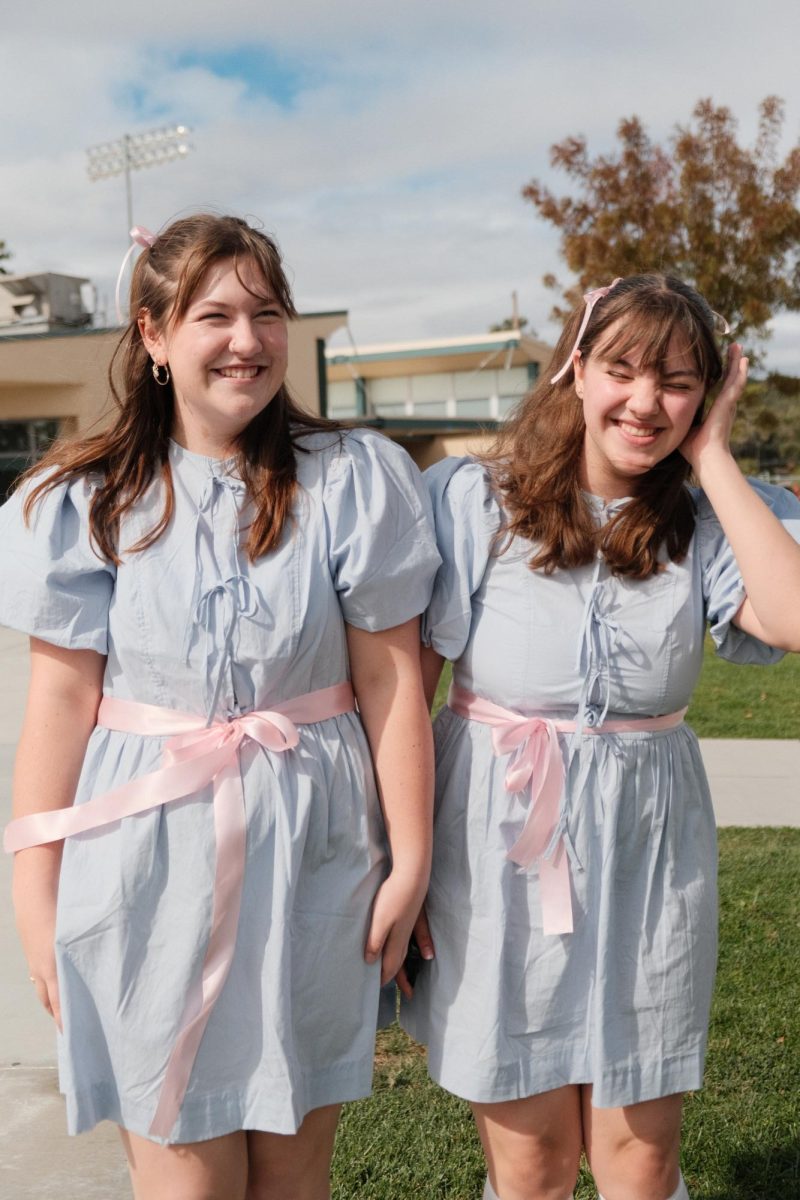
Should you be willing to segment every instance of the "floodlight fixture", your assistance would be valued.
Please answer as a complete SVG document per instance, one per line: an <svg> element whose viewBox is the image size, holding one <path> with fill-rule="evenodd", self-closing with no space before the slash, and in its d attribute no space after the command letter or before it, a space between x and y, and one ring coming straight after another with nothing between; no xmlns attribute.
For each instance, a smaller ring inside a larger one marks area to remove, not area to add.
<svg viewBox="0 0 800 1200"><path fill-rule="evenodd" d="M87 149L87 172L92 182L120 175L125 175L127 210L127 231L133 226L131 171L161 165L187 156L193 147L187 140L191 130L185 124L149 130L140 134L126 134L116 140L96 145Z"/></svg>

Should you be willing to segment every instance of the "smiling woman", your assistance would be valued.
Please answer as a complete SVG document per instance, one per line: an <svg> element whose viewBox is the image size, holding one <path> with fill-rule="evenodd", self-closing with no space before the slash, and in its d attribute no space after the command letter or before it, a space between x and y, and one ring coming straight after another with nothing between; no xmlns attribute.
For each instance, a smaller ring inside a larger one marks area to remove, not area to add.
<svg viewBox="0 0 800 1200"><path fill-rule="evenodd" d="M581 458L580 479L586 491L611 499L617 499L629 494L632 480L650 470L679 448L701 411L706 389L685 337L679 333L674 334L661 361L651 365L645 364L641 348L626 352L628 357L616 357L615 344L626 336L622 322L609 328L607 336L585 363L580 352L576 353L574 364L575 392L583 402L583 415L586 431Z"/></svg>
<svg viewBox="0 0 800 1200"><path fill-rule="evenodd" d="M14 812L5 847L15 851L15 905L32 983L62 1030L60 1059L71 1133L110 1118L121 1130L137 1200L322 1198L328 1195L329 1164L340 1104L369 1093L380 984L398 972L426 885L430 853L431 741L420 676L418 623L438 564L424 486L406 454L381 437L310 417L295 405L286 387L287 320L296 314L276 244L238 219L203 215L179 220L149 241L134 270L117 421L95 437L58 443L0 513L0 620L32 635L32 685L15 772Z"/></svg>
<svg viewBox="0 0 800 1200"><path fill-rule="evenodd" d="M700 295L678 279L657 275L628 277L589 294L568 321L555 354L562 368L528 395L483 461L447 460L428 471L442 563L423 625L423 668L431 695L445 658L455 664L447 706L436 719L437 775L433 870L417 941L435 947L434 966L422 969L404 1012L408 1030L428 1045L431 1075L471 1104L488 1160L487 1200L567 1200L584 1149L600 1191L610 1199L687 1200L679 1163L682 1093L701 1086L716 944L716 851L713 813L698 744L683 718L702 663L706 620L720 654L736 662L770 663L785 649L800 650L800 505L783 489L751 486L740 474L727 446L736 402L745 384L747 363L737 345L729 348L722 386L703 417L704 398L724 374L712 312ZM686 486L692 468L701 487Z"/></svg>
<svg viewBox="0 0 800 1200"><path fill-rule="evenodd" d="M182 318L158 327L147 309L140 312L138 323L145 346L158 366L169 366L173 382L174 416L173 438L188 449L217 458L229 456L246 426L268 406L282 386L287 368L287 315L277 297L271 294L260 271L252 261L238 263L232 257L213 264L203 278Z"/></svg>

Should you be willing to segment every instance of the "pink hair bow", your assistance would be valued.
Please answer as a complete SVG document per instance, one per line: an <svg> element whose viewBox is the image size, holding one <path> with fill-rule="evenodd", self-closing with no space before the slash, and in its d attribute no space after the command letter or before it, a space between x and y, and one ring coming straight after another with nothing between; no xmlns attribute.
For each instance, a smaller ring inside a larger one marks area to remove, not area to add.
<svg viewBox="0 0 800 1200"><path fill-rule="evenodd" d="M157 237L145 227L137 225L131 228L129 235L133 242L144 248L151 248Z"/></svg>
<svg viewBox="0 0 800 1200"><path fill-rule="evenodd" d="M599 301L606 297L613 288L620 282L622 277L617 277L608 285L593 289L585 293L583 297L585 304L583 316L574 344L566 360L560 369L551 379L551 384L555 384L565 375L572 363L574 354L578 349L587 327L594 308Z"/></svg>
<svg viewBox="0 0 800 1200"><path fill-rule="evenodd" d="M122 325L125 321L121 306L121 287L126 268L136 246L146 249L151 248L157 237L145 227L136 225L128 232L132 242L122 261L117 278L115 290L115 304L118 323Z"/></svg>

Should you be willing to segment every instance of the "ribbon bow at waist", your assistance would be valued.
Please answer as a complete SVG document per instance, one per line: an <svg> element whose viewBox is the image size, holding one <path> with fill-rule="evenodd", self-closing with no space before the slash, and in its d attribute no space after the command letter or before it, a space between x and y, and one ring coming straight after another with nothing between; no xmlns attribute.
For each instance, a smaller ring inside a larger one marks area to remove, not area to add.
<svg viewBox="0 0 800 1200"><path fill-rule="evenodd" d="M512 753L504 781L506 790L513 794L530 786L530 806L521 833L508 852L508 859L522 867L538 862L543 929L545 935L567 934L574 931L569 864L569 844L562 809L566 776L558 733L575 733L579 727L575 721L548 718L539 716L527 717L489 701L453 683L450 688L447 704L457 715L491 726L493 748L496 756ZM672 729L682 723L686 708L665 716L605 721L598 726L582 728L581 733L591 736Z"/></svg>
<svg viewBox="0 0 800 1200"><path fill-rule="evenodd" d="M177 1036L168 1061L155 1115L149 1133L167 1139L177 1118L206 1025L229 972L235 948L246 856L246 813L238 756L241 743L247 738L278 754L294 748L300 740L296 724L314 723L355 710L355 699L349 681L277 705L274 709L257 711L207 726L202 718L178 711L104 696L98 712L97 725L120 732L167 737L160 768L81 805L24 816L13 821L5 829L4 848L8 853L102 827L197 792L213 783L216 856L211 929L200 979L190 985Z"/></svg>

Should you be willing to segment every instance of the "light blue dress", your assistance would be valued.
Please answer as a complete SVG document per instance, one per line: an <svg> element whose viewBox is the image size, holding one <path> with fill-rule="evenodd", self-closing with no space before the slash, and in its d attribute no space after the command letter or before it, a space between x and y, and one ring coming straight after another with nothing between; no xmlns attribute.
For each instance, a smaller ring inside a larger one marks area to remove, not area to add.
<svg viewBox="0 0 800 1200"><path fill-rule="evenodd" d="M592 1084L595 1106L625 1105L695 1088L701 1083L716 952L716 838L711 801L696 737L685 724L671 730L610 735L558 735L568 780L561 813L570 851L574 930L571 935L543 936L537 868L521 869L505 858L526 820L530 792L508 794L503 783L509 756L494 757L490 728L444 709L436 721L437 781L433 872L427 906L437 958L423 967L402 1021L409 1032L428 1047L430 1073L443 1087L473 1102L495 1102L533 1095L567 1084ZM428 471L442 562L425 622L424 639L453 664L454 682L509 710L598 724L607 719L667 715L687 705L701 667L707 620L720 655L740 663L769 663L782 656L729 624L746 594L735 562L707 499L697 492L698 520L688 556L643 582L612 577L603 561L548 576L528 569L531 543L516 538L505 554L491 553L502 513L480 464L451 458ZM800 504L784 489L758 488L800 542ZM590 499L601 523L625 501L609 504Z"/></svg>
<svg viewBox="0 0 800 1200"><path fill-rule="evenodd" d="M25 530L17 494L0 512L0 621L54 644L108 654L103 691L115 697L221 718L272 705L348 679L345 623L373 632L400 624L425 609L439 558L434 545L427 494L416 469L403 451L377 434L357 432L306 435L297 454L299 496L279 548L251 564L239 547L244 488L226 464L171 447L176 511L165 534L144 553L125 554L119 570L100 561L89 545L87 515L92 484L83 480L50 492ZM308 1110L370 1093L380 965L365 965L363 951L372 899L387 869L384 835L368 747L356 712L300 727L298 748L277 755L248 740L239 751L247 815L247 859L236 949L229 976L208 1023L171 1141L194 1142L242 1128L294 1133ZM70 1132L81 1132L105 1117L146 1136L190 983L200 972L210 927L215 845L210 786L201 793L66 842L58 897L57 956L64 1024L59 1063ZM98 729L91 736L76 797L78 804L159 767L164 739ZM129 547L151 528L163 508L162 484L157 482L125 523L120 545Z"/></svg>

